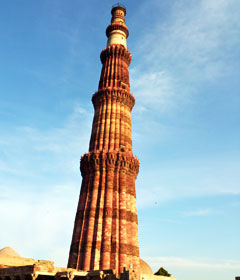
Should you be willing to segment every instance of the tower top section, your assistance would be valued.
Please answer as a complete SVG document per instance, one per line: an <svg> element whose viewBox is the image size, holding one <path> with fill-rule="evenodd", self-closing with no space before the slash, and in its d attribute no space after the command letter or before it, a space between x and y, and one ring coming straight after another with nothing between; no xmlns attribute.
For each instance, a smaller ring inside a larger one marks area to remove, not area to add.
<svg viewBox="0 0 240 280"><path fill-rule="evenodd" d="M107 46L114 44L120 44L127 48L127 44L126 40L129 34L129 32L127 26L125 25L125 21L126 9L124 6L119 3L112 7L111 14L112 14L111 23L107 28L106 31L107 38L108 36Z"/></svg>
<svg viewBox="0 0 240 280"><path fill-rule="evenodd" d="M113 16L116 11L121 9L124 13L124 17L126 14L126 7L123 5L119 3L116 4L112 6L111 14L112 14Z"/></svg>

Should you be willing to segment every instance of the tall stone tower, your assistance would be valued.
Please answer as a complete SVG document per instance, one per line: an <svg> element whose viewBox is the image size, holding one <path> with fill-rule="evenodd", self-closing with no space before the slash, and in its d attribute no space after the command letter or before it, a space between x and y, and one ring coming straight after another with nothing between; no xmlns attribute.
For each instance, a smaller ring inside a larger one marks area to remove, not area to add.
<svg viewBox="0 0 240 280"><path fill-rule="evenodd" d="M137 217L135 183L139 168L139 161L132 155L131 112L135 102L134 96L130 93L129 74L128 67L131 61L131 55L127 47L126 40L129 33L125 21L126 9L118 4L113 7L111 11L112 16L111 23L105 31L108 38L107 46L101 53L102 70L97 93L92 96L92 100L95 112L93 121L89 151L81 158L80 169L83 178L75 221L68 263L68 267L86 271L91 270L103 270L114 269L118 277L124 268L132 267L137 272L139 268L138 223Z"/></svg>

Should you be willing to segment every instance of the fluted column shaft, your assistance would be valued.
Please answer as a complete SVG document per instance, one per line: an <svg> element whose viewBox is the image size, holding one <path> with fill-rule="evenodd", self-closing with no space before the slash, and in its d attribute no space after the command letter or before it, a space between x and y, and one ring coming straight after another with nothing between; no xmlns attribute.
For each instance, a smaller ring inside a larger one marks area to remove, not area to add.
<svg viewBox="0 0 240 280"><path fill-rule="evenodd" d="M139 272L138 222L137 217L135 183L139 168L139 161L133 156L132 151L131 112L136 100L130 91L128 67L131 61L131 54L123 44L110 44L100 53L102 67L98 89L92 97L94 109L94 115L89 150L81 159L80 168L83 179L77 212L76 216L72 241L69 257L68 267L84 270L99 270L115 269L118 278L125 268L131 267ZM119 9L113 16L113 21L107 29L107 35L111 36L109 43L118 40L122 40L116 30L119 28L128 35L127 27L122 23L115 21L114 15L120 20L124 19L123 10Z"/></svg>

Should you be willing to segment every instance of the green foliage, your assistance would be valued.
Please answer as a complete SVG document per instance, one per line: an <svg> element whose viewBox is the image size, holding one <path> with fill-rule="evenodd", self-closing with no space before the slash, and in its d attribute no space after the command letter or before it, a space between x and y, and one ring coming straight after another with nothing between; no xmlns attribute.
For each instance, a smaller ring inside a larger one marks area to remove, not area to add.
<svg viewBox="0 0 240 280"><path fill-rule="evenodd" d="M166 270L162 267L153 275L157 275L170 277L172 275L170 274L169 274L167 270Z"/></svg>

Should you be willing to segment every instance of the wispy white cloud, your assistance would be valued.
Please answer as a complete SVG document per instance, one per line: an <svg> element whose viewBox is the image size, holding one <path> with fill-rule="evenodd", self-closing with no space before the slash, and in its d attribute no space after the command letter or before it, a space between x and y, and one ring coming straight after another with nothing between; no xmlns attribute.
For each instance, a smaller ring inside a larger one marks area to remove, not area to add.
<svg viewBox="0 0 240 280"><path fill-rule="evenodd" d="M91 128L92 114L86 109L76 104L72 113L63 120L59 127L54 127L43 129L36 127L25 126L11 127L2 134L0 145L2 151L5 156L1 159L0 167L2 171L24 175L31 177L33 171L38 177L42 170L43 171L49 170L65 172L73 169L73 161L77 162L76 157L78 158L88 150L88 145L90 137ZM39 167L36 169L36 164Z"/></svg>
<svg viewBox="0 0 240 280"><path fill-rule="evenodd" d="M0 162L0 172L1 172L15 173L15 175L18 171L17 170L12 168L5 163L7 162L2 161L1 159Z"/></svg>
<svg viewBox="0 0 240 280"><path fill-rule="evenodd" d="M135 112L138 113L138 111L143 112L154 109L158 109L160 111L164 111L170 108L176 104L173 101L176 93L175 84L170 74L165 71L156 71L142 72L135 68L136 69L131 69L131 82L133 86L132 88L134 93L136 93L136 97L139 104L137 107Z"/></svg>
<svg viewBox="0 0 240 280"><path fill-rule="evenodd" d="M235 61L238 56L238 46L240 42L239 31L240 25L237 12L240 8L240 1L214 0L202 0L197 2L186 1L184 2L174 1L171 5L171 13L165 21L160 18L148 27L145 26L144 31L139 41L135 41L135 49L136 57L140 58L135 65L132 79L137 86L133 88L136 95L141 97L140 102L150 105L152 109L159 111L163 108L171 110L174 104L182 105L192 99L192 95L196 93L201 83L207 83L210 81L214 83L218 83L219 79L230 77L234 71L239 73L239 69ZM152 11L148 11L149 7L156 9L161 9L161 4L155 0L147 4L146 9L146 14ZM137 73L136 78L134 73Z"/></svg>
<svg viewBox="0 0 240 280"><path fill-rule="evenodd" d="M235 11L240 5L238 1L231 1L223 0L219 1L213 0L203 0L196 2L176 2L172 7L172 14L170 19L165 23L161 22L155 26L155 30L151 31L149 40L144 40L143 44L153 47L148 56L151 62L155 62L154 66L164 58L163 65L167 58L170 63L174 61L177 68L180 66L185 70L190 72L196 67L200 74L204 74L201 67L208 67L208 63L221 62L226 63L227 47L233 46L240 40L237 34L239 23L237 19L237 14ZM141 45L144 50L146 46ZM229 41L226 43L226 36ZM193 74L189 78L193 78ZM198 74L197 78L200 78ZM204 75L202 78L206 78Z"/></svg>
<svg viewBox="0 0 240 280"><path fill-rule="evenodd" d="M203 269L224 270L224 269L231 270L240 269L240 260L230 260L226 259L224 260L196 258L196 257L192 258L188 258L168 257L144 257L143 259L147 261L151 264L151 266L155 268L159 268L159 265L164 267L179 268L186 268L193 269L191 268L199 269L199 268Z"/></svg>
<svg viewBox="0 0 240 280"><path fill-rule="evenodd" d="M240 201L233 201L230 205L231 207L238 208L240 207Z"/></svg>
<svg viewBox="0 0 240 280"><path fill-rule="evenodd" d="M180 163L173 161L171 162L171 166L169 167L167 162L164 166L159 166L157 165L149 170L147 165L144 165L140 171L139 180L137 180L137 190L138 206L139 208L152 207L157 203L163 203L170 200L176 200L184 198L229 195L238 197L240 195L239 172L239 161L235 161L230 158L226 157L221 159L222 165L218 159L213 160L205 159L185 162L182 159ZM210 214L212 209L201 209L192 212L192 214L199 215Z"/></svg>
<svg viewBox="0 0 240 280"><path fill-rule="evenodd" d="M30 257L38 259L50 259L56 261L57 265L65 266L67 261L67 257L70 244L74 218L77 204L77 197L79 192L80 184L69 181L62 185L53 185L43 186L42 190L38 192L35 191L34 185L29 185L25 186L19 185L1 187L0 212L5 214L0 216L1 226L5 230L0 232L1 247L10 246L17 250L22 257ZM56 248L60 248L61 255Z"/></svg>
<svg viewBox="0 0 240 280"><path fill-rule="evenodd" d="M81 176L79 170L79 162L80 156L88 150L88 144L91 128L92 114L85 108L76 103L73 112L60 123L59 127L42 129L37 127L22 126L18 127L9 127L1 136L0 148L1 152L0 173L0 202L0 212L4 213L0 218L1 225L5 230L0 232L0 242L2 247L6 246L10 246L17 250L21 256L42 259L51 259L55 261L57 265L66 266L75 213L77 205L81 181Z"/></svg>
<svg viewBox="0 0 240 280"><path fill-rule="evenodd" d="M182 215L186 217L197 217L208 216L216 213L217 212L212 209L206 208L208 209L201 209L189 211L186 211L182 212Z"/></svg>

